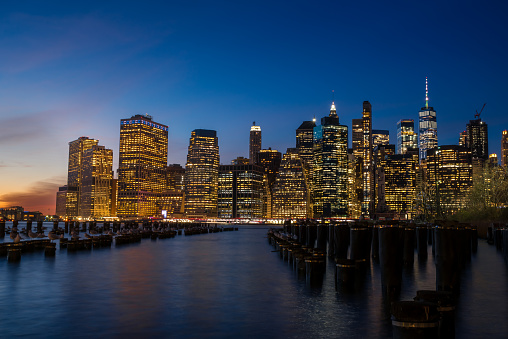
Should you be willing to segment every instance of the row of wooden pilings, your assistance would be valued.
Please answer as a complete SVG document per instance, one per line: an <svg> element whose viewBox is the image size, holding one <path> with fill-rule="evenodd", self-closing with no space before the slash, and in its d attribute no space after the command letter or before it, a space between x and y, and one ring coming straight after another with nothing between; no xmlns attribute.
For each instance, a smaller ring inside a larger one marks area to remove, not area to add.
<svg viewBox="0 0 508 339"><path fill-rule="evenodd" d="M70 221L64 223L64 227L59 227L59 222L54 222L52 230L55 234L73 234L70 238L65 237L58 239L60 249L66 249L70 252L81 250L91 250L92 248L111 247L114 239L116 246L139 242L144 238L159 239L173 238L177 235L191 235L239 230L237 227L219 227L215 224L191 223L135 222L105 222L101 225L96 222L81 223ZM42 239L23 240L19 242L8 242L0 243L0 256L7 257L8 261L13 262L20 261L22 253L44 250L46 256L55 256L57 243L45 238L42 222L37 222L37 231ZM1 237L5 237L5 221L0 221L0 231ZM85 234L87 238L80 240L79 233L87 231L94 235ZM31 222L26 223L25 235L33 227ZM13 223L13 229L18 227L19 223Z"/></svg>
<svg viewBox="0 0 508 339"><path fill-rule="evenodd" d="M390 301L395 301L392 305L392 313L394 338L413 338L416 332L424 333L426 337L436 338L433 333L442 333L441 338L448 338L450 333L454 333L454 321L449 321L453 316L454 302L460 291L460 273L470 262L472 254L477 252L478 234L476 228L468 224L461 224L450 222L438 222L432 225L417 225L410 223L394 221L376 223L354 222L323 223L319 224L286 222L281 230L269 230L268 239L284 260L288 260L299 273L305 273L308 283L321 284L326 268L326 256L335 260L335 285L337 289L358 290L372 259L380 268L383 295ZM428 246L432 245L432 253L435 257L436 273L436 291L418 291L414 301L397 301L401 291L403 266L410 267L414 266L415 252L420 263L428 260Z"/></svg>

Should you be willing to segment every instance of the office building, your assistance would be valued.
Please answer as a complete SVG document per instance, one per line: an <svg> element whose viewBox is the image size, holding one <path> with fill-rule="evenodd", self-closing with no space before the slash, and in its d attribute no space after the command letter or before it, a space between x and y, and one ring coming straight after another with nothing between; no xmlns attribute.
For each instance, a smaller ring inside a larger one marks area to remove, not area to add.
<svg viewBox="0 0 508 339"><path fill-rule="evenodd" d="M189 143L188 152L185 176L185 213L188 218L206 218L217 217L218 180L219 164L219 153L218 138L215 130L197 129L191 132L190 145Z"/></svg>
<svg viewBox="0 0 508 339"><path fill-rule="evenodd" d="M263 177L263 168L259 166L251 164L241 164L237 165L219 165L218 196L217 209L219 218L250 219L258 219L263 217L263 190L264 186Z"/></svg>
<svg viewBox="0 0 508 339"><path fill-rule="evenodd" d="M161 216L157 206L160 193L164 192L167 187L167 181L166 174L167 170L168 140L168 127L154 121L152 117L147 115L135 115L128 119L121 119L120 128L120 135L118 181L118 200L117 215L122 218L140 218L156 216Z"/></svg>
<svg viewBox="0 0 508 339"><path fill-rule="evenodd" d="M459 146L467 147L467 131L462 131L464 132L460 132L459 139Z"/></svg>
<svg viewBox="0 0 508 339"><path fill-rule="evenodd" d="M88 138L83 136L73 141L69 142L68 174L67 189L68 191L66 205L66 216L69 218L73 218L81 216L80 206L81 191L83 182L84 158L85 152L98 144L98 140Z"/></svg>
<svg viewBox="0 0 508 339"><path fill-rule="evenodd" d="M409 149L417 149L418 147L417 135L414 130L414 120L410 119L402 119L397 122L397 154L406 154Z"/></svg>
<svg viewBox="0 0 508 339"><path fill-rule="evenodd" d="M185 170L180 164L172 164L167 166L167 177L166 175L167 180L166 189L168 190L181 191L183 192L185 186L184 182Z"/></svg>
<svg viewBox="0 0 508 339"><path fill-rule="evenodd" d="M263 172L263 181L264 185L263 198L263 218L272 218L272 192L273 186L277 177L280 165L282 156L280 152L276 150L269 149L265 150L261 150L258 154L258 165L262 168Z"/></svg>
<svg viewBox="0 0 508 339"><path fill-rule="evenodd" d="M454 145L443 145L428 151L427 166L427 181L432 189L432 212L436 217L440 217L444 214L451 214L465 206L467 194L472 184L473 173L471 151L465 147Z"/></svg>
<svg viewBox="0 0 508 339"><path fill-rule="evenodd" d="M85 151L83 155L82 184L79 192L80 216L84 218L96 219L100 219L111 216L111 182L113 178L113 151L103 146L95 145Z"/></svg>
<svg viewBox="0 0 508 339"><path fill-rule="evenodd" d="M307 207L308 195L309 193L307 189L303 168L303 162L296 148L288 148L281 161L280 167L272 191L272 218L279 218L283 219L294 218L306 218L308 209Z"/></svg>
<svg viewBox="0 0 508 339"><path fill-rule="evenodd" d="M467 135L466 142L466 147L471 151L471 155L473 159L478 159L487 160L489 155L488 150L488 127L486 123L479 118L471 121L466 125L466 131Z"/></svg>
<svg viewBox="0 0 508 339"><path fill-rule="evenodd" d="M313 214L315 218L345 218L348 214L348 147L348 127L340 124L334 103L332 103L329 116L326 116L321 119L321 125L314 127L314 143L313 152L314 156L313 167Z"/></svg>
<svg viewBox="0 0 508 339"><path fill-rule="evenodd" d="M429 106L428 87L427 77L426 80L426 100L425 107L422 107L419 113L419 138L418 145L420 153L420 161L426 160L426 155L428 150L434 148L438 146L437 123L436 110L435 112L434 108Z"/></svg>
<svg viewBox="0 0 508 339"><path fill-rule="evenodd" d="M256 125L254 121L251 127L250 132L249 153L249 159L251 164L256 164L257 162L257 155L260 150L261 150L262 146L261 131L261 127Z"/></svg>
<svg viewBox="0 0 508 339"><path fill-rule="evenodd" d="M389 132L388 130L372 130L372 144L373 150L376 146L381 145L388 145L390 141Z"/></svg>
<svg viewBox="0 0 508 339"><path fill-rule="evenodd" d="M501 162L502 166L508 166L508 130L504 130L502 133L501 148Z"/></svg>

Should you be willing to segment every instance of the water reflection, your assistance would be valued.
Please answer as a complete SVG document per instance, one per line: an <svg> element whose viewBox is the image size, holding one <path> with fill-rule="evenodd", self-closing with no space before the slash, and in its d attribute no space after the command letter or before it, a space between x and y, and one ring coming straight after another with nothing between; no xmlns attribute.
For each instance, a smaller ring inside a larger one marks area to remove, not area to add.
<svg viewBox="0 0 508 339"><path fill-rule="evenodd" d="M23 254L20 263L8 263L6 259L0 260L0 302L8 312L0 312L0 330L3 337L21 336L40 337L166 337L189 338L201 337L230 338L245 337L282 338L391 337L389 302L382 294L379 264L373 261L351 290L335 290L334 263L329 261L320 287L312 287L272 250L266 239L266 228L240 227L239 232L225 232L153 241L146 239L136 244L73 252L58 250L55 258L45 258L43 250ZM508 281L506 265L494 247L480 241L478 252L462 272L461 296L457 311L457 337L503 337L508 331L506 319L508 312ZM419 289L435 289L435 264L430 247L427 261L419 261L416 255L413 268L404 268L400 299L411 300Z"/></svg>

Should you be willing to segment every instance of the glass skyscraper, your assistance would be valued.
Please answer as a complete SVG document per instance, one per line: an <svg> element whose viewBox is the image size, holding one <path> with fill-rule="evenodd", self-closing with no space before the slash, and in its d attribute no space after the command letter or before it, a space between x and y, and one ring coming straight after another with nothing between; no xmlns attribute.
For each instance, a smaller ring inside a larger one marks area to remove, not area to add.
<svg viewBox="0 0 508 339"><path fill-rule="evenodd" d="M217 217L218 182L219 164L219 153L218 138L215 130L197 129L192 131L188 151L186 168L185 173L185 213L188 218L202 218Z"/></svg>
<svg viewBox="0 0 508 339"><path fill-rule="evenodd" d="M414 119L402 119L397 122L397 154L406 154L409 149L417 149L418 147L417 135L414 130Z"/></svg>
<svg viewBox="0 0 508 339"><path fill-rule="evenodd" d="M249 160L251 164L256 164L258 160L257 157L258 153L261 149L262 145L261 132L261 127L256 125L254 121L251 127L250 131L249 150Z"/></svg>
<svg viewBox="0 0 508 339"><path fill-rule="evenodd" d="M433 107L429 107L428 88L427 77L426 79L426 100L425 107L422 107L419 113L419 141L418 143L420 155L420 161L427 159L427 151L434 148L438 146L437 124L436 113Z"/></svg>
<svg viewBox="0 0 508 339"><path fill-rule="evenodd" d="M314 218L345 218L348 214L348 127L340 124L334 103L332 104L329 116L321 118L321 125L314 128L314 146L313 151L314 155L313 174L313 196Z"/></svg>
<svg viewBox="0 0 508 339"><path fill-rule="evenodd" d="M120 132L119 163L118 174L118 204L117 213L119 217L131 218L157 216L159 213L157 205L159 197L158 193L165 192L167 185L166 179L168 147L168 126L155 122L150 115L136 115L128 119L121 119Z"/></svg>

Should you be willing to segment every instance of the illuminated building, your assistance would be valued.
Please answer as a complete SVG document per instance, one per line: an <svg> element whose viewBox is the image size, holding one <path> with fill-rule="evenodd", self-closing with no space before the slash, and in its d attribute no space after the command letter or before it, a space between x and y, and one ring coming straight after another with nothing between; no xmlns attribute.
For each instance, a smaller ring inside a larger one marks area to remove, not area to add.
<svg viewBox="0 0 508 339"><path fill-rule="evenodd" d="M362 141L363 143L363 119L352 119L352 148L355 159L363 158Z"/></svg>
<svg viewBox="0 0 508 339"><path fill-rule="evenodd" d="M508 130L504 130L502 133L501 148L501 164L504 166L508 166Z"/></svg>
<svg viewBox="0 0 508 339"><path fill-rule="evenodd" d="M465 131L461 132L460 131L459 140L459 146L462 146L467 147L467 132Z"/></svg>
<svg viewBox="0 0 508 339"><path fill-rule="evenodd" d="M250 131L249 153L249 159L251 164L256 164L257 162L257 155L260 150L261 150L262 144L261 134L261 130L260 126L256 126L254 121L253 123L253 127L252 125Z"/></svg>
<svg viewBox="0 0 508 339"><path fill-rule="evenodd" d="M489 155L489 164L493 166L499 165L498 164L498 158L497 154L494 153Z"/></svg>
<svg viewBox="0 0 508 339"><path fill-rule="evenodd" d="M418 150L410 147L405 154L400 154L388 155L385 157L384 166L379 170L383 171L384 181L384 196L383 200L389 211L393 211L398 212L400 219L410 218L413 211L413 202L415 197L417 174L419 160Z"/></svg>
<svg viewBox="0 0 508 339"><path fill-rule="evenodd" d="M217 204L218 218L224 218L258 219L263 217L263 169L259 166L250 164L248 165L240 164L242 165L219 165L218 201Z"/></svg>
<svg viewBox="0 0 508 339"><path fill-rule="evenodd" d="M464 206L469 188L472 186L472 162L471 151L465 147L453 145L446 145L437 147L428 151L427 166L427 181L433 189L433 212L438 218L444 213L454 213Z"/></svg>
<svg viewBox="0 0 508 339"><path fill-rule="evenodd" d="M111 216L111 181L113 177L113 151L102 146L95 145L91 148L86 150L83 155L82 183L81 183L79 204L80 216L86 218L91 218L96 219Z"/></svg>
<svg viewBox="0 0 508 339"><path fill-rule="evenodd" d="M245 158L240 156L235 159L232 160L232 165L246 165L250 164L250 159Z"/></svg>
<svg viewBox="0 0 508 339"><path fill-rule="evenodd" d="M80 206L81 206L80 202L83 177L83 170L84 156L85 152L98 144L98 140L87 138L89 137L81 137L76 140L69 142L68 178L67 185L68 189L66 205L66 216L70 218L81 216Z"/></svg>
<svg viewBox="0 0 508 339"><path fill-rule="evenodd" d="M303 162L304 166L303 168L306 181L306 186L309 193L309 201L307 202L308 214L307 212L308 217L312 217L313 213L312 212L313 208L312 197L313 185L312 187L313 165L313 131L316 126L315 119L311 121L305 121L300 125L296 131L296 148Z"/></svg>
<svg viewBox="0 0 508 339"><path fill-rule="evenodd" d="M479 118L474 120L470 120L469 124L466 125L466 131L467 135L466 142L466 146L470 149L472 158L475 159L480 159L487 160L489 155L488 150L488 128L486 123Z"/></svg>
<svg viewBox="0 0 508 339"><path fill-rule="evenodd" d="M356 159L353 152L352 148L348 150L348 213L348 217L352 219L359 219L361 215L361 203L363 199L362 176L363 162Z"/></svg>
<svg viewBox="0 0 508 339"><path fill-rule="evenodd" d="M372 144L373 150L376 146L381 145L388 145L390 141L389 135L389 131L387 130L372 130Z"/></svg>
<svg viewBox="0 0 508 339"><path fill-rule="evenodd" d="M166 182L168 139L168 126L155 122L150 115L135 115L128 119L121 119L120 130L119 162L118 175L118 201L117 216L124 218L139 218L155 216L159 216L157 205L159 194L166 190Z"/></svg>
<svg viewBox="0 0 508 339"><path fill-rule="evenodd" d="M373 209L372 191L374 184L374 180L372 162L373 149L372 142L372 105L367 101L363 101L363 138L361 146L363 155L363 171L362 175L363 183L362 215L369 216Z"/></svg>
<svg viewBox="0 0 508 339"><path fill-rule="evenodd" d="M343 218L347 217L348 211L348 193L347 189L348 183L348 130L347 126L339 124L339 120L334 103L332 104L329 116L321 118L321 126L316 126L313 133L314 143L313 151L314 155L313 170L313 213L315 218Z"/></svg>
<svg viewBox="0 0 508 339"><path fill-rule="evenodd" d="M375 184L374 195L375 209L376 213L382 212L386 212L388 209L385 199L385 176L384 169L386 165L387 159L388 156L395 155L395 144L388 144L386 145L379 145L374 148L373 157L374 162Z"/></svg>
<svg viewBox="0 0 508 339"><path fill-rule="evenodd" d="M183 205L184 197L184 191L176 189L178 190L168 190L162 193L158 194L157 206L158 210L163 218L183 218L184 214L184 203Z"/></svg>
<svg viewBox="0 0 508 339"><path fill-rule="evenodd" d="M263 218L272 218L272 189L276 179L279 169L281 161L281 153L278 151L270 148L266 150L262 150L258 153L258 157L259 165L263 170L264 193L263 196Z"/></svg>
<svg viewBox="0 0 508 339"><path fill-rule="evenodd" d="M66 215L66 208L67 194L68 190L67 189L67 185L63 185L65 186L60 187L56 194L56 207L55 214L60 217L65 217Z"/></svg>
<svg viewBox="0 0 508 339"><path fill-rule="evenodd" d="M167 190L170 190L183 191L185 186L184 184L185 168L178 164L172 164L167 167Z"/></svg>
<svg viewBox="0 0 508 339"><path fill-rule="evenodd" d="M402 119L397 122L397 154L406 154L408 149L414 149L418 148L417 135L414 130L414 120L410 119Z"/></svg>
<svg viewBox="0 0 508 339"><path fill-rule="evenodd" d="M429 100L428 95L428 90L427 77L426 80L426 100L425 107L422 107L419 113L419 141L418 145L420 152L420 161L425 160L426 158L427 151L434 148L438 146L437 125L437 121L436 112L433 108L428 105Z"/></svg>
<svg viewBox="0 0 508 339"><path fill-rule="evenodd" d="M281 161L280 167L272 191L272 218L307 218L307 207L308 195L303 168L303 162L296 148L288 148Z"/></svg>
<svg viewBox="0 0 508 339"><path fill-rule="evenodd" d="M185 213L188 218L198 218L217 217L218 180L219 162L219 149L216 131L203 129L197 129L192 131L188 151L185 178Z"/></svg>

